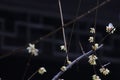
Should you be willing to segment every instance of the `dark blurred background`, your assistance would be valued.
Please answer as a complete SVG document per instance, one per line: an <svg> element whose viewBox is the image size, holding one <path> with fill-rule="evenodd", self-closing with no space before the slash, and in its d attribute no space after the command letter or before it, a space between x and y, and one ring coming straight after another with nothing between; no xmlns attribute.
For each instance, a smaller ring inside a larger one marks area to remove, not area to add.
<svg viewBox="0 0 120 80"><path fill-rule="evenodd" d="M61 23L59 11L58 0L0 0L0 56L8 55L10 52L14 51L19 48L24 47L23 49L17 51L12 53L12 55L4 57L0 57L0 76L2 80L21 80L25 69L26 64L30 55L27 52L25 45L40 38L41 37L53 31L59 27L60 27ZM103 80L119 80L120 76L119 77L120 71L120 31L119 27L120 25L120 1L118 0L112 0L109 3L99 8L98 9L96 28L97 28L96 41L97 42L98 42L107 34L105 30L107 25L111 22L116 28L117 26L116 32L112 35L108 36L104 41L104 47L97 52L100 61L103 65L109 62L111 62L111 64L107 66L110 70L110 75L105 77L99 74L99 71L98 73L102 79ZM36 46L39 50L39 56L35 57L32 57L29 68L28 69L25 78L25 80L34 72L40 67L42 66L46 67L47 71L47 73L43 75L36 74L31 80L51 80L52 77L58 72L60 68L64 63L65 57L65 52L61 51L59 46L63 44L62 30L59 30L59 31L52 35L39 42ZM69 54L70 60L74 60L78 56L82 55L80 47L78 43L81 42L85 52L89 51L91 49L90 45L88 41L89 33L89 28L94 26L95 18L95 11L77 21L74 28L70 46L69 47ZM63 11L64 21L66 23L75 18L77 12L78 4L79 6L79 11L78 15L80 15L86 12L90 9L97 5L96 4L97 0L61 0L62 7ZM63 75L60 77L65 79L66 80L91 80L91 76L93 75L93 68L88 64L88 60L89 59L85 58L79 62ZM74 25L69 25L69 26L65 28L66 38L68 44L70 41L70 36L73 28L71 27ZM99 0L99 4L100 3L105 0ZM101 66L96 66L99 67Z"/></svg>

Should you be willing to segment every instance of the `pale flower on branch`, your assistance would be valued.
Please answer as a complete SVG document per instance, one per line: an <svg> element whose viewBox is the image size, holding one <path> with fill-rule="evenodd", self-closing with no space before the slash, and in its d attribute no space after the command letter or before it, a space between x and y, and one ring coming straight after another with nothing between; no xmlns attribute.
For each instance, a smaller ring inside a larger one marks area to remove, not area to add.
<svg viewBox="0 0 120 80"><path fill-rule="evenodd" d="M106 76L107 75L110 73L109 69L103 67L99 69L101 71L99 72Z"/></svg>
<svg viewBox="0 0 120 80"><path fill-rule="evenodd" d="M90 65L96 65L96 60L89 60L88 63L89 61Z"/></svg>
<svg viewBox="0 0 120 80"><path fill-rule="evenodd" d="M27 48L28 52L35 56L39 55L38 54L38 51L40 50L36 49L34 44L29 43L29 46Z"/></svg>
<svg viewBox="0 0 120 80"><path fill-rule="evenodd" d="M116 29L116 27L115 29L112 23L109 23L107 27L106 25L106 32L113 34Z"/></svg>
<svg viewBox="0 0 120 80"><path fill-rule="evenodd" d="M92 76L92 80L101 80L99 76L95 74Z"/></svg>
<svg viewBox="0 0 120 80"><path fill-rule="evenodd" d="M89 61L87 61L91 64L89 65L96 65L96 60L98 59L96 55L93 54L88 57L89 59Z"/></svg>
<svg viewBox="0 0 120 80"><path fill-rule="evenodd" d="M95 28L90 28L90 33L95 34Z"/></svg>
<svg viewBox="0 0 120 80"><path fill-rule="evenodd" d="M60 48L61 50L66 51L66 49L64 45L61 45Z"/></svg>
<svg viewBox="0 0 120 80"><path fill-rule="evenodd" d="M66 66L62 66L60 69L62 70L60 71L66 71Z"/></svg>
<svg viewBox="0 0 120 80"><path fill-rule="evenodd" d="M46 72L47 72L45 68L44 67L40 67L38 71L38 73L42 75Z"/></svg>
<svg viewBox="0 0 120 80"><path fill-rule="evenodd" d="M90 61L92 59L93 60L97 60L99 58L95 55L93 54L89 56Z"/></svg>
<svg viewBox="0 0 120 80"><path fill-rule="evenodd" d="M92 45L92 49L95 50L97 49L99 45L97 44L99 43L94 43L96 44Z"/></svg>
<svg viewBox="0 0 120 80"><path fill-rule="evenodd" d="M92 37L89 37L88 41L91 43L94 42L94 37L90 36Z"/></svg>

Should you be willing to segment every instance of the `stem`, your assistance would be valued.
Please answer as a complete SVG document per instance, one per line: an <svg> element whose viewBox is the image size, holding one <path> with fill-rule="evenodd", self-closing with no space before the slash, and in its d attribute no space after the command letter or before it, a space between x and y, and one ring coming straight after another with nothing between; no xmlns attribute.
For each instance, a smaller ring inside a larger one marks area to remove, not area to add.
<svg viewBox="0 0 120 80"><path fill-rule="evenodd" d="M85 54L85 50L84 52L81 42L79 42L79 45L83 54Z"/></svg>
<svg viewBox="0 0 120 80"><path fill-rule="evenodd" d="M26 65L25 68L25 70L22 77L22 80L24 80L28 69L30 65L30 60L31 62L32 55L30 55Z"/></svg>
<svg viewBox="0 0 120 80"><path fill-rule="evenodd" d="M103 65L102 67L105 67L109 65L110 63L111 65L110 61L109 63Z"/></svg>
<svg viewBox="0 0 120 80"><path fill-rule="evenodd" d="M93 53L95 51L91 50L90 51L80 56L74 60L71 64L66 67L66 71L71 68L71 67L77 63L83 58L86 56L87 56ZM65 71L61 71L57 73L52 79L52 80L56 80L63 74L64 74ZM95 50L98 50L103 47L103 44L102 44Z"/></svg>
<svg viewBox="0 0 120 80"><path fill-rule="evenodd" d="M65 50L67 55L66 58L67 62L69 59L67 52L68 52L67 47L66 39L64 26L63 15L62 13L61 2L62 1L58 0L60 13L62 26L62 30L64 42L64 45L66 50Z"/></svg>
<svg viewBox="0 0 120 80"><path fill-rule="evenodd" d="M34 75L37 74L38 70L34 72L27 80L31 80Z"/></svg>
<svg viewBox="0 0 120 80"><path fill-rule="evenodd" d="M62 31L63 35L64 43L66 50L66 54L67 52L67 46L66 42L65 31L63 26L64 26L63 16L62 11L61 4L60 0L58 0L60 12L61 19L62 27Z"/></svg>

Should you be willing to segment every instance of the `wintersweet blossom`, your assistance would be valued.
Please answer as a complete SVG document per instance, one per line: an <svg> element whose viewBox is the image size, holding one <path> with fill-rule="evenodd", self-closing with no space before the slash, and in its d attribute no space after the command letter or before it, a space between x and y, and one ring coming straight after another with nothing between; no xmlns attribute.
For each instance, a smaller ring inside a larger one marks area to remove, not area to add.
<svg viewBox="0 0 120 80"><path fill-rule="evenodd" d="M92 49L95 50L98 48L98 43L94 43L96 44L92 45Z"/></svg>
<svg viewBox="0 0 120 80"><path fill-rule="evenodd" d="M115 29L112 23L109 23L107 27L106 25L106 32L113 34L116 29L116 27Z"/></svg>
<svg viewBox="0 0 120 80"><path fill-rule="evenodd" d="M95 60L98 59L96 55L93 54L89 56L89 59Z"/></svg>
<svg viewBox="0 0 120 80"><path fill-rule="evenodd" d="M96 60L89 60L88 63L89 61L90 65L96 65Z"/></svg>
<svg viewBox="0 0 120 80"><path fill-rule="evenodd" d="M38 73L42 75L46 72L47 72L45 68L44 67L40 67L38 71Z"/></svg>
<svg viewBox="0 0 120 80"><path fill-rule="evenodd" d="M99 72L106 76L107 75L110 73L109 69L103 67L99 69L101 71Z"/></svg>
<svg viewBox="0 0 120 80"><path fill-rule="evenodd" d="M91 64L89 65L96 65L96 60L99 58L95 55L93 54L88 57L89 59L89 61L87 61Z"/></svg>
<svg viewBox="0 0 120 80"><path fill-rule="evenodd" d="M91 43L94 42L94 37L89 37L88 41Z"/></svg>
<svg viewBox="0 0 120 80"><path fill-rule="evenodd" d="M39 55L38 54L38 51L40 50L36 49L34 44L29 43L29 46L27 48L28 52L35 56Z"/></svg>
<svg viewBox="0 0 120 80"><path fill-rule="evenodd" d="M66 50L66 49L64 45L62 45L60 46L61 50L67 51Z"/></svg>
<svg viewBox="0 0 120 80"><path fill-rule="evenodd" d="M62 70L60 71L66 71L66 66L62 66L60 69Z"/></svg>
<svg viewBox="0 0 120 80"><path fill-rule="evenodd" d="M95 28L90 28L90 33L95 34Z"/></svg>
<svg viewBox="0 0 120 80"><path fill-rule="evenodd" d="M99 76L95 74L92 76L92 79L95 80L101 80Z"/></svg>

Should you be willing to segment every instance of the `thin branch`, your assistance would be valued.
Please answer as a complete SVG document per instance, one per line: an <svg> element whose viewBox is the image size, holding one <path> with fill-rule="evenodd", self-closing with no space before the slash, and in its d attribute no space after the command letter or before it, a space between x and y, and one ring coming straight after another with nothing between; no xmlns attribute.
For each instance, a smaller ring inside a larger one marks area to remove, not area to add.
<svg viewBox="0 0 120 80"><path fill-rule="evenodd" d="M93 53L95 51L91 50L90 51L82 55L77 58L70 64L66 67L66 71L70 69L71 67L77 63L83 58L86 56L87 56ZM52 79L53 80L58 80L59 77L63 74L64 74L65 71L61 71L57 73ZM102 44L96 49L98 50L103 47L103 44Z"/></svg>
<svg viewBox="0 0 120 80"><path fill-rule="evenodd" d="M108 63L103 65L102 67L105 67L111 64L110 62Z"/></svg>
<svg viewBox="0 0 120 80"><path fill-rule="evenodd" d="M62 31L63 35L64 43L66 50L66 54L67 52L67 45L66 40L64 26L63 28L64 24L63 17L61 5L61 1L59 0L58 0L60 12L61 19L62 27Z"/></svg>
<svg viewBox="0 0 120 80"><path fill-rule="evenodd" d="M61 4L61 2L62 1L58 0L59 6L60 14L62 26L62 29L64 25L63 16Z"/></svg>
<svg viewBox="0 0 120 80"><path fill-rule="evenodd" d="M85 54L85 53L82 46L81 42L79 42L79 45L83 54Z"/></svg>
<svg viewBox="0 0 120 80"><path fill-rule="evenodd" d="M66 38L65 34L65 30L63 26L64 26L63 15L62 11L61 2L62 1L58 0L60 13L62 26L62 30L64 42L64 44L66 51L65 49L67 56L66 55L67 62L69 60L68 55L68 54L67 51L68 53L67 46Z"/></svg>
<svg viewBox="0 0 120 80"><path fill-rule="evenodd" d="M22 77L22 80L24 80L28 69L30 65L30 62L32 58L32 55L30 55L28 59L27 63L25 67L25 70Z"/></svg>
<svg viewBox="0 0 120 80"><path fill-rule="evenodd" d="M26 80L31 80L33 77L34 76L37 74L38 70L37 70Z"/></svg>

